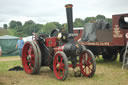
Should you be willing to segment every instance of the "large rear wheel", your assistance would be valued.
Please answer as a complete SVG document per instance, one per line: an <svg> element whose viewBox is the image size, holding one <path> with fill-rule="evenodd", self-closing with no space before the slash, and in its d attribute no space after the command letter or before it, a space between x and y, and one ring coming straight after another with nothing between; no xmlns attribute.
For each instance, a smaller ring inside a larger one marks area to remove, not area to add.
<svg viewBox="0 0 128 85"><path fill-rule="evenodd" d="M108 49L107 51L109 52L105 52L102 54L104 61L116 61L118 53L119 52L115 49L114 49L110 51Z"/></svg>
<svg viewBox="0 0 128 85"><path fill-rule="evenodd" d="M23 67L25 72L29 74L35 74L39 73L40 68L41 64L41 53L39 48L37 44L35 43L37 42L33 42L27 41L24 45L22 52L22 61Z"/></svg>
<svg viewBox="0 0 128 85"><path fill-rule="evenodd" d="M96 70L96 63L93 53L89 50L85 50L80 56L80 70L82 74L86 77L92 77L94 74Z"/></svg>
<svg viewBox="0 0 128 85"><path fill-rule="evenodd" d="M36 41L33 41L34 45L35 44L38 54L37 61L38 65L37 69L38 67L37 72L38 74L40 72L40 68L42 63L42 58L41 51L39 47L39 46Z"/></svg>
<svg viewBox="0 0 128 85"><path fill-rule="evenodd" d="M64 52L62 52L58 51L55 55L54 57L53 64L53 69L55 77L60 80L65 80L68 75L68 61L67 57Z"/></svg>

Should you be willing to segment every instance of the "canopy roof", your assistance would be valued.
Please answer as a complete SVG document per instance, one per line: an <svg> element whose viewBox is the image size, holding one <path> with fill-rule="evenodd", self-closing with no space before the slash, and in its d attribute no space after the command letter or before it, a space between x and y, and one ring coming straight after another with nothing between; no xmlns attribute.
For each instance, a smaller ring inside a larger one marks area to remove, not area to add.
<svg viewBox="0 0 128 85"><path fill-rule="evenodd" d="M0 36L0 39L18 39L19 37L7 35L3 35L5 36Z"/></svg>

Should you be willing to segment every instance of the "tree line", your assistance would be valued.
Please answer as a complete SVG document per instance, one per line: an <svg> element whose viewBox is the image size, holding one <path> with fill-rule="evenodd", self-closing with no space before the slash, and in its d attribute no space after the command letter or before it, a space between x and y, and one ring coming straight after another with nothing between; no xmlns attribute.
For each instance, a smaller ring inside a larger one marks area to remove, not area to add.
<svg viewBox="0 0 128 85"><path fill-rule="evenodd" d="M20 21L11 20L13 21L10 21L8 25L6 24L3 25L4 30L5 29L8 29L10 31L11 35L18 36L28 36L32 35L32 32L39 33L43 33L50 34L53 29L60 29L60 30L65 27L67 31L68 28L67 23L61 24L58 22L49 22L45 24L38 24L31 20L26 21L23 25ZM92 22L96 21L96 19L104 19L110 23L111 24L112 24L112 20L111 18L107 18L103 15L98 15L95 17L86 17L84 20L80 18L76 18L73 23L73 26L76 27L83 27L85 23Z"/></svg>

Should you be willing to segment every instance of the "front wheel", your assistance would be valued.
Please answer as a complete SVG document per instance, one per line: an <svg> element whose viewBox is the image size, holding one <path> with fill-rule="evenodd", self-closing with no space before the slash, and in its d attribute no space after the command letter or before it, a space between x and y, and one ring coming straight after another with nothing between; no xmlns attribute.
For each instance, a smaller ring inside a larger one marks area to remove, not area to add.
<svg viewBox="0 0 128 85"><path fill-rule="evenodd" d="M23 67L25 72L29 74L35 74L39 73L39 72L41 65L41 53L39 48L37 44L36 43L36 42L27 41L24 45L22 52L22 61Z"/></svg>
<svg viewBox="0 0 128 85"><path fill-rule="evenodd" d="M54 57L53 64L53 69L55 77L59 80L65 80L68 75L68 61L67 57L64 52L59 51L57 52L56 53Z"/></svg>
<svg viewBox="0 0 128 85"><path fill-rule="evenodd" d="M96 70L96 63L93 53L89 50L85 50L80 56L80 70L82 74L86 77L92 77L94 74Z"/></svg>

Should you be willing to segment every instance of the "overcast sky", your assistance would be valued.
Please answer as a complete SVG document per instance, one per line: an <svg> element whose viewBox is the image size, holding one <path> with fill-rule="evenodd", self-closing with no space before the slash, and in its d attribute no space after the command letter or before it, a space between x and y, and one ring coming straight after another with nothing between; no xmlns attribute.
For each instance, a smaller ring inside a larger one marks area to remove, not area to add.
<svg viewBox="0 0 128 85"><path fill-rule="evenodd" d="M98 14L102 14L106 16L107 17L111 18L112 14L128 13L128 0L0 0L0 26L3 26L3 24L7 24L12 20L20 21L23 23L28 20L32 20L36 22L37 23L45 24L47 22L56 21L61 23L65 23L66 21L66 19L65 4L69 4L69 3L74 5L73 8L73 19L77 18L81 18L84 19L89 16L95 16Z"/></svg>

